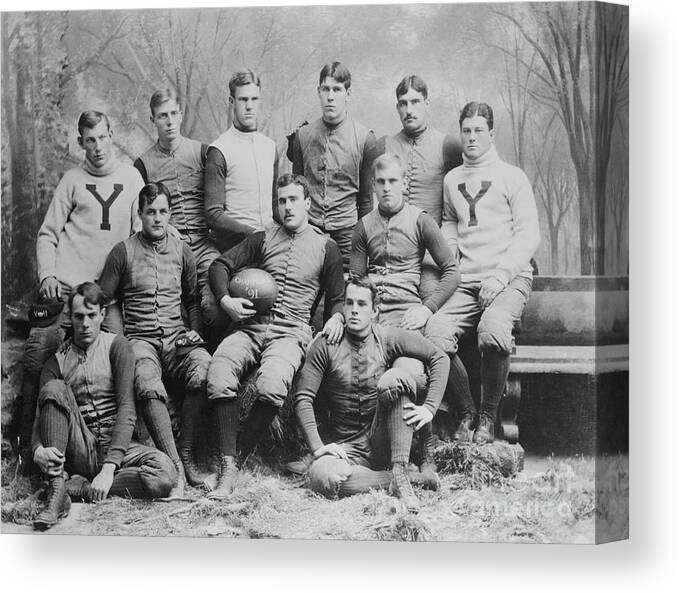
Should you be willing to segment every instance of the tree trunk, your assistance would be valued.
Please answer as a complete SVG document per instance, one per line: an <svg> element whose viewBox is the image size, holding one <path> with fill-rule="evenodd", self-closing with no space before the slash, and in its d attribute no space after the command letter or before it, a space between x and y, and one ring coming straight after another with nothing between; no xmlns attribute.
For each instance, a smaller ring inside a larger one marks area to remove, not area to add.
<svg viewBox="0 0 678 594"><path fill-rule="evenodd" d="M31 271L35 270L35 234L31 232L35 227L34 222L36 210L33 192L34 173L31 169L32 157L32 136L29 132L34 127L33 109L29 102L32 83L30 72L30 58L29 51L24 42L19 40L15 54L16 82L16 126L17 134L10 140L12 148L12 189L13 203L12 216L13 242L11 253L16 263L20 263L22 270ZM15 297L25 294L37 280L30 274L22 274L17 277L13 292Z"/></svg>

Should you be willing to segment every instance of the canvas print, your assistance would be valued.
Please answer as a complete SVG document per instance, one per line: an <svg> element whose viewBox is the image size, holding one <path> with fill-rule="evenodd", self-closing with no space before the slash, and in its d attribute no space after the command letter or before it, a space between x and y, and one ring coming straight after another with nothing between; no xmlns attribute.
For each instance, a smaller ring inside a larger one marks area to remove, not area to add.
<svg viewBox="0 0 678 594"><path fill-rule="evenodd" d="M2 12L2 533L592 544L628 538L628 7L598 2L512 3Z"/></svg>

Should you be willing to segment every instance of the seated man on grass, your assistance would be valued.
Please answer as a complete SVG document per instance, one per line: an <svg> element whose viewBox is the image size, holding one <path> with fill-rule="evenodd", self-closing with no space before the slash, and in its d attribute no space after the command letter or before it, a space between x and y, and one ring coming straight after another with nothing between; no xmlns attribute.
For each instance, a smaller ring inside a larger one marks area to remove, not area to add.
<svg viewBox="0 0 678 594"><path fill-rule="evenodd" d="M101 331L101 326L105 316L105 294L95 283L87 282L77 286L69 296L69 307L73 334L47 362L41 373L37 412L33 432L33 460L46 476L49 484L46 507L33 523L36 530L47 530L68 514L71 506L69 494L89 500L101 500L110 495L141 498L156 498L168 495L176 479L176 472L170 458L158 450L131 441L136 419L134 400L134 356L130 344L123 336ZM66 482L63 470L79 475Z"/></svg>
<svg viewBox="0 0 678 594"><path fill-rule="evenodd" d="M315 460L308 471L311 489L328 496L357 494L376 488L387 488L401 499L409 511L417 511L421 504L413 490L407 470L413 434L430 423L442 399L449 370L449 360L445 354L417 332L394 327L383 327L374 323L378 310L376 287L367 279L348 281L344 303L345 333L340 343L331 344L324 335L313 342L299 376L295 396L296 415ZM430 377L423 403L418 401L415 377L405 369L391 367L398 357L410 357L423 362ZM329 442L324 444L318 431L313 405L321 385L329 414ZM427 476L412 472L412 481L427 481Z"/></svg>

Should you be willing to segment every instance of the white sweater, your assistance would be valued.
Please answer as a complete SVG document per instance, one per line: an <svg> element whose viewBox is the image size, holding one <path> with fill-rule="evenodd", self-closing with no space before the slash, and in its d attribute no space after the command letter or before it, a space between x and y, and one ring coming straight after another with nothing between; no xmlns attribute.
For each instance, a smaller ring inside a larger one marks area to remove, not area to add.
<svg viewBox="0 0 678 594"><path fill-rule="evenodd" d="M464 164L452 170L444 177L444 201L441 229L451 248L458 249L462 282L482 280L492 275L506 285L518 274L531 275L530 259L535 252L540 240L537 210L530 182L522 170L502 161L493 147L478 159L471 160L464 157Z"/></svg>
<svg viewBox="0 0 678 594"><path fill-rule="evenodd" d="M96 280L100 274L107 256L114 245L128 237L140 227L137 211L138 197L143 181L138 171L130 165L117 163L109 174L98 176L86 170L84 165L72 168L65 173L57 186L37 238L37 255L39 282L50 276L55 276L66 293L82 282Z"/></svg>

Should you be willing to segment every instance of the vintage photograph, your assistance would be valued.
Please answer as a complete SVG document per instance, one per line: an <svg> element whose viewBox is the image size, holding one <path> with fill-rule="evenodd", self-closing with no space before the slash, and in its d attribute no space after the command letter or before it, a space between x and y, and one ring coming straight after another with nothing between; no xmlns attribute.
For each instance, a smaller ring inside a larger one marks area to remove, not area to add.
<svg viewBox="0 0 678 594"><path fill-rule="evenodd" d="M629 144L629 7L597 2L509 2L481 4L407 4L8 12L1 13L2 297L2 533L298 539L598 544L628 538Z"/></svg>

